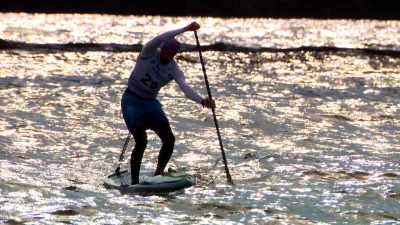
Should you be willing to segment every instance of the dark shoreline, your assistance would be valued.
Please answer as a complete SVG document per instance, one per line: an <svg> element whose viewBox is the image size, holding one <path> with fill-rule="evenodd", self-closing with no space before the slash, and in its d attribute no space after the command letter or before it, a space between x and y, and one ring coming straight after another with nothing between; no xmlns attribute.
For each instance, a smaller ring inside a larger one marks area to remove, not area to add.
<svg viewBox="0 0 400 225"><path fill-rule="evenodd" d="M232 17L243 18L303 18L326 19L367 19L390 20L400 20L400 0L305 0L199 0L166 0L162 1L158 0L78 0L59 0L58 2L55 0L3 0L0 7L0 12L50 13L106 14L119 15L151 15L172 16L179 17L183 16L206 17L217 17L228 18Z"/></svg>
<svg viewBox="0 0 400 225"><path fill-rule="evenodd" d="M202 51L238 52L247 53L255 53L268 52L275 53L279 52L284 53L295 53L314 52L337 53L344 52L348 53L381 56L386 56L396 58L400 58L400 51L389 49L380 49L372 47L360 48L346 48L330 46L306 46L291 48L268 48L264 47L258 48L245 47L232 44L220 43L216 43L214 44L201 46ZM50 44L42 44L18 42L4 40L0 39L0 50L21 50L40 53L39 52L53 53L58 52L80 52L82 53L92 51L117 52L140 52L144 46L140 44L135 44L131 45L123 44L85 43ZM192 52L197 51L197 46L195 45L182 44L180 52Z"/></svg>

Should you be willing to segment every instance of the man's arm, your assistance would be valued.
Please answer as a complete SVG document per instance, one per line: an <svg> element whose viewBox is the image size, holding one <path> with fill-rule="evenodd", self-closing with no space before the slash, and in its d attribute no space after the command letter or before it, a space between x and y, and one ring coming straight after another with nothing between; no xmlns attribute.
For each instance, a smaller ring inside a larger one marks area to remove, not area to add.
<svg viewBox="0 0 400 225"><path fill-rule="evenodd" d="M156 53L157 49L158 48L159 48L162 43L170 40L176 36L184 32L183 28L175 30L174 30L163 33L157 36L148 42L146 43L141 52L140 55L142 58L146 58L150 57Z"/></svg>
<svg viewBox="0 0 400 225"><path fill-rule="evenodd" d="M215 109L216 108L215 103L213 100L212 102L208 96L205 98L201 97L194 89L187 84L185 80L184 73L178 68L177 74L176 72L174 79L178 84L180 88L184 93L186 97L198 103L202 104L203 108L204 107Z"/></svg>
<svg viewBox="0 0 400 225"><path fill-rule="evenodd" d="M203 100L203 97L202 97L191 87L187 84L185 80L184 73L178 68L177 67L176 72L174 78L174 79L184 93L186 97L196 102L201 104Z"/></svg>
<svg viewBox="0 0 400 225"><path fill-rule="evenodd" d="M146 58L150 57L156 53L158 47L160 47L162 43L168 41L172 39L176 36L187 31L191 31L196 30L200 28L199 24L195 22L192 22L192 23L182 28L174 30L169 31L161 34L157 36L148 42L146 43L141 52L140 55L142 58Z"/></svg>

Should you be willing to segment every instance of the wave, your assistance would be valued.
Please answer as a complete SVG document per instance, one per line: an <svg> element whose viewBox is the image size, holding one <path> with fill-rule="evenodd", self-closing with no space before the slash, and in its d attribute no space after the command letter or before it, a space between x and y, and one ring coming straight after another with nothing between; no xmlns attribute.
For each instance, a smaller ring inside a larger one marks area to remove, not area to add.
<svg viewBox="0 0 400 225"><path fill-rule="evenodd" d="M306 46L287 48L252 47L249 47L225 43L217 43L213 44L200 46L202 51L211 51L252 53L273 52L271 53L286 52L348 52L358 54L380 55L400 58L400 50L371 48L373 47L363 48L349 48L330 46ZM109 52L140 52L143 47L143 44L134 44L130 45L126 44L88 43L77 43L55 44L44 44L32 43L18 42L0 39L0 50L16 50L35 51L57 52L61 51L78 52L100 51ZM192 52L197 51L197 46L195 45L182 44L180 52Z"/></svg>

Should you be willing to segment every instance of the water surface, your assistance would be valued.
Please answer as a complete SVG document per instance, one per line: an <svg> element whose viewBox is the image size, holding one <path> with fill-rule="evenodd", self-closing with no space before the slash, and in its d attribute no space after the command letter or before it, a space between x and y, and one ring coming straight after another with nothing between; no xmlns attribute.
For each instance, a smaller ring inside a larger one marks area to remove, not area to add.
<svg viewBox="0 0 400 225"><path fill-rule="evenodd" d="M14 50L2 50L0 54L0 221L30 224L128 224L132 223L171 224L262 224L270 222L281 224L392 224L400 221L400 159L399 124L400 91L399 58L362 54L351 52L244 53L209 51L203 53L213 95L217 101L217 114L230 170L236 186L227 184L211 112L185 98L177 85L172 82L161 91L159 97L169 118L177 140L174 155L168 166L197 176L198 183L195 187L179 192L162 195L124 195L102 187L102 179L114 171L127 133L120 111L120 99L130 73L135 64L138 52L57 52ZM0 14L0 39L33 43L92 43L143 44L160 32L181 27L195 20L201 24L199 35L202 45L223 42L242 46L283 48L305 46L327 46L400 50L399 21L237 19L148 17L95 15ZM176 58L190 84L203 95L207 95L197 52L183 52ZM149 144L143 162L143 168L154 169L161 142L154 133L149 132ZM178 38L182 43L195 44L193 34L185 33ZM122 168L128 168L129 153Z"/></svg>

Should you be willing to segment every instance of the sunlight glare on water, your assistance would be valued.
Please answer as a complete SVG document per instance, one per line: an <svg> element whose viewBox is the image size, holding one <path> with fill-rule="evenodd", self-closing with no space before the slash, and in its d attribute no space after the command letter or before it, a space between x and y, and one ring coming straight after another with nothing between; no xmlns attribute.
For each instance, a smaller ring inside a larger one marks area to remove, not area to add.
<svg viewBox="0 0 400 225"><path fill-rule="evenodd" d="M261 224L269 222L287 224L357 224L370 223L374 224L395 223L400 220L399 155L400 59L391 56L361 54L357 51L329 52L309 52L245 53L209 51L203 52L212 92L218 106L216 112L231 173L236 186L227 185L219 144L211 112L187 99L174 82L161 90L159 97L177 139L174 154L168 166L195 175L197 185L183 191L160 195L121 195L118 191L104 189L102 179L114 171L127 133L120 111L120 100L130 73L136 63L137 52L96 52L28 50L2 50L0 56L0 165L0 222L42 224L66 223L73 224L118 224L137 223L160 224ZM281 19L236 19L141 16L13 14L0 14L0 39L32 43L89 43L144 44L159 33L184 26L193 21L199 22L202 27L198 32L201 44L206 45L220 42L249 47L284 48L306 46L331 46L353 48L373 48L399 50L400 21ZM191 86L203 95L207 94L197 52L182 52L176 59ZM154 169L161 142L153 132L148 132L149 144L143 160L143 168ZM189 32L178 37L182 43L195 45L194 35ZM128 149L122 168L128 169L130 153ZM133 149L133 139L128 147Z"/></svg>

